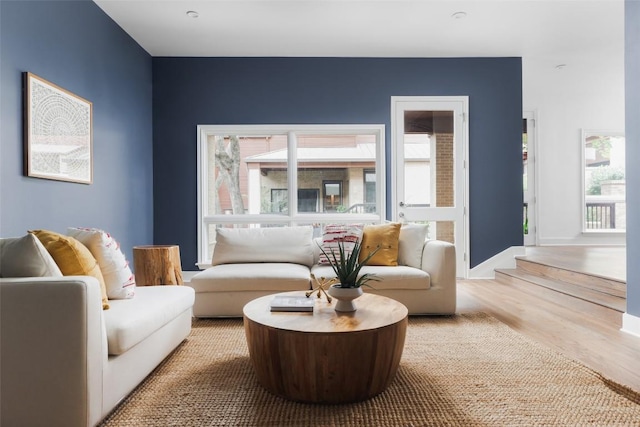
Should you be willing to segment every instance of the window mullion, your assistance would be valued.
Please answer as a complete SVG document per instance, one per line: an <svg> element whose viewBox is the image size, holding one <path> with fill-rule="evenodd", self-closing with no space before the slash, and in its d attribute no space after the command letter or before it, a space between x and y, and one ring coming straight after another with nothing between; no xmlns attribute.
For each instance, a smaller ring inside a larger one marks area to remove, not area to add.
<svg viewBox="0 0 640 427"><path fill-rule="evenodd" d="M289 208L288 210L290 218L297 216L298 212L297 170L297 134L293 131L288 132L288 154L287 159L288 175L287 173L288 181L288 202Z"/></svg>

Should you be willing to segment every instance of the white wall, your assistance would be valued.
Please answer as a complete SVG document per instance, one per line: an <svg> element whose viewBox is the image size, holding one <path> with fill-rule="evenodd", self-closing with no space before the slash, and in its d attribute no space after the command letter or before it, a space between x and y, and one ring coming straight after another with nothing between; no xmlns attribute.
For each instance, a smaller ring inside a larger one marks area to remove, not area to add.
<svg viewBox="0 0 640 427"><path fill-rule="evenodd" d="M539 245L576 244L625 244L625 236L620 234L582 234L582 218L581 129L624 130L625 117L624 54L624 36L621 28L610 29L620 33L619 42L614 46L603 46L595 50L576 52L567 57L523 58L523 110L535 112L537 119L536 163L537 179L537 233ZM567 64L562 70L556 69L557 64ZM598 31L607 30L593 28Z"/></svg>

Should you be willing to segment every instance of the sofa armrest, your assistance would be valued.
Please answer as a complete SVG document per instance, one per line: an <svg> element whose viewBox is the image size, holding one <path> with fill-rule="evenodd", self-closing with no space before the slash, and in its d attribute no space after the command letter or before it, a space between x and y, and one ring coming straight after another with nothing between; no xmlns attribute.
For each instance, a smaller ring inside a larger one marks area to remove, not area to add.
<svg viewBox="0 0 640 427"><path fill-rule="evenodd" d="M1 414L0 425L61 426L93 426L100 420L102 411L102 372L106 357L106 335L103 323L100 285L95 278L83 276L0 279L0 410Z"/></svg>
<svg viewBox="0 0 640 427"><path fill-rule="evenodd" d="M456 287L456 261L455 246L448 242L437 240L426 240L423 251L422 260L422 265L421 269L429 273L432 287L441 288L445 288Z"/></svg>

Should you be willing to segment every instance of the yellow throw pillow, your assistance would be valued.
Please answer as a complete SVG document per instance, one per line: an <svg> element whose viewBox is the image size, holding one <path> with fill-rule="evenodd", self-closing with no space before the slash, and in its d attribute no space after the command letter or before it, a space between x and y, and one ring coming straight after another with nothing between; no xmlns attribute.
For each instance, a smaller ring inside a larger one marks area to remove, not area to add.
<svg viewBox="0 0 640 427"><path fill-rule="evenodd" d="M387 223L389 224L371 225L364 226L360 256L360 261L364 260L368 255L378 247L381 247L367 263L367 265L390 266L398 266L398 260L399 239L401 223Z"/></svg>
<svg viewBox="0 0 640 427"><path fill-rule="evenodd" d="M44 230L31 230L28 232L35 235L40 241L55 261L64 276L70 276L75 275L95 277L100 283L102 294L102 303L103 309L109 309L105 282L97 261L86 247L75 238L50 231Z"/></svg>

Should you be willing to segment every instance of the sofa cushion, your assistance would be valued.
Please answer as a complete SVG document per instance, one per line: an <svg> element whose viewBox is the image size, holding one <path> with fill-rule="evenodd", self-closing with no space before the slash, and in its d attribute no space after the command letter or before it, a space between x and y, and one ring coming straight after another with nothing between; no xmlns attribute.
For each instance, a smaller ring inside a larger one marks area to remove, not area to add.
<svg viewBox="0 0 640 427"><path fill-rule="evenodd" d="M88 249L75 238L46 230L32 230L28 232L34 234L40 241L55 261L64 276L82 275L95 277L100 284L102 292L102 297L103 309L108 309L109 307L105 283L102 273L96 260Z"/></svg>
<svg viewBox="0 0 640 427"><path fill-rule="evenodd" d="M110 310L103 311L108 345L108 354L113 355L122 354L174 319L179 315L193 306L194 302L194 290L187 286L166 286L146 286L136 288L136 298L110 301L111 306Z"/></svg>
<svg viewBox="0 0 640 427"><path fill-rule="evenodd" d="M405 266L372 266L366 265L361 270L361 274L374 274L379 281L371 281L367 284L377 290L397 289L410 289L414 290L419 289L430 289L430 275L426 272L422 270ZM328 279L336 276L331 267L332 266L314 265L311 270L315 277Z"/></svg>
<svg viewBox="0 0 640 427"><path fill-rule="evenodd" d="M401 224L397 223L388 223L384 224L368 225L364 227L362 239L362 246L359 258L361 262L372 252L378 248L377 252L368 260L367 265L376 266L398 266L398 255L399 237Z"/></svg>
<svg viewBox="0 0 640 427"><path fill-rule="evenodd" d="M36 277L57 276L61 277L62 273L52 257L45 248L38 238L31 234L26 234L25 236L14 238L6 238L0 239L0 277Z"/></svg>
<svg viewBox="0 0 640 427"><path fill-rule="evenodd" d="M428 224L403 224L400 230L399 238L398 257L398 264L417 268L421 268L423 250L424 248L424 244L428 231Z"/></svg>
<svg viewBox="0 0 640 427"><path fill-rule="evenodd" d="M212 265L243 263L295 263L310 267L313 263L312 236L314 229L310 226L301 226L297 227L249 228L222 228L216 229L216 241L212 261Z"/></svg>
<svg viewBox="0 0 640 427"><path fill-rule="evenodd" d="M117 241L109 234L102 230L93 228L73 228L71 227L67 229L67 234L75 238L88 248L97 261L104 277L108 299L123 299L132 298L135 294L135 290L136 284L134 276L124 255Z"/></svg>
<svg viewBox="0 0 640 427"><path fill-rule="evenodd" d="M310 271L308 267L298 264L276 263L248 263L246 264L224 264L211 267L197 274L191 279L190 284L197 292L222 292L268 290L276 292L300 290L310 290Z"/></svg>
<svg viewBox="0 0 640 427"><path fill-rule="evenodd" d="M339 244L342 244L346 257L350 255L356 243L361 240L363 231L363 224L327 224L324 228L322 242L322 249L319 256L319 264L329 265L334 253L337 259L339 256Z"/></svg>

